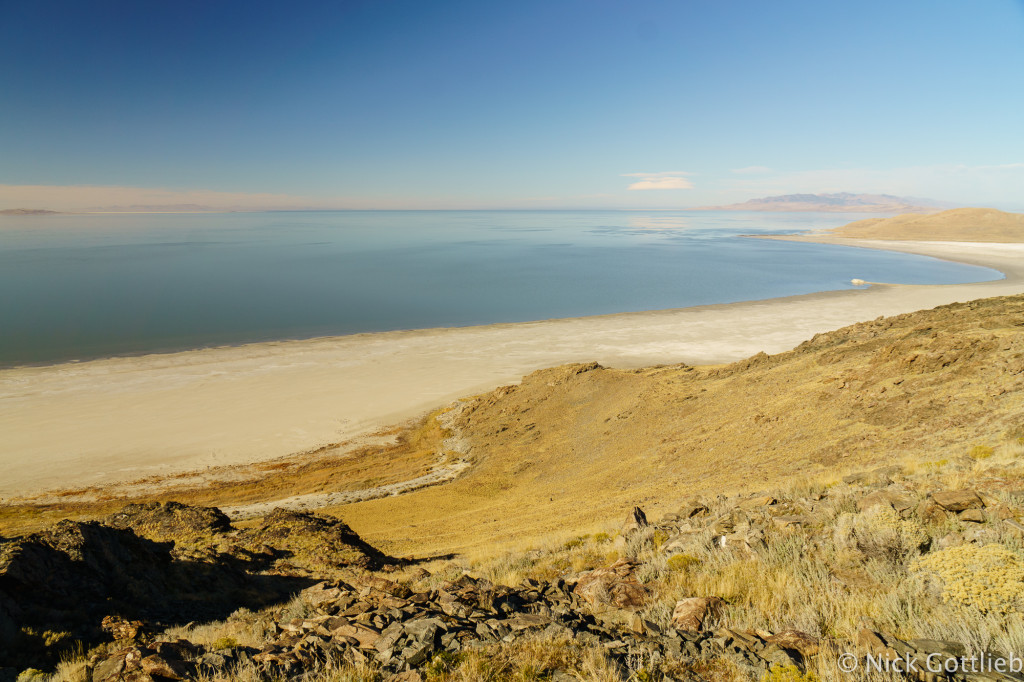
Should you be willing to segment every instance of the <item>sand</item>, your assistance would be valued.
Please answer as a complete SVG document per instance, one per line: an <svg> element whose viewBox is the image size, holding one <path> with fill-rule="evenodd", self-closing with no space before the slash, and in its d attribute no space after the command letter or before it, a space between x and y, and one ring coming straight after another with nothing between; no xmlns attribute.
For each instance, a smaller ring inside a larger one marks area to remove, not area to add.
<svg viewBox="0 0 1024 682"><path fill-rule="evenodd" d="M665 363L714 364L742 359L761 351L772 353L787 350L817 333L868 319L979 298L1024 293L1024 244L856 240L818 236L793 239L911 252L991 267L1007 274L1004 280L964 285L918 286L888 285L767 300L662 311L463 328L399 332L257 344L0 371L0 500L56 489L94 486L272 459L355 438L414 417L457 398L516 381L533 370L567 362L596 360L608 366L629 367Z"/></svg>

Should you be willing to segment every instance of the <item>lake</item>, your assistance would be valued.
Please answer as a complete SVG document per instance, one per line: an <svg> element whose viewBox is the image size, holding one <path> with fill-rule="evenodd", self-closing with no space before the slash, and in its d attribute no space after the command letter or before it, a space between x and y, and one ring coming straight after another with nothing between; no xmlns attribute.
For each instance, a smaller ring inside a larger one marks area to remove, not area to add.
<svg viewBox="0 0 1024 682"><path fill-rule="evenodd" d="M749 239L739 235L788 232L832 227L866 217L862 214L787 214L686 211L335 211L207 214L97 214L0 217L0 367L251 342L394 330L474 325L661 309L769 298L852 287L850 279L913 284L961 283L1002 278L997 271L912 255L846 247Z"/></svg>

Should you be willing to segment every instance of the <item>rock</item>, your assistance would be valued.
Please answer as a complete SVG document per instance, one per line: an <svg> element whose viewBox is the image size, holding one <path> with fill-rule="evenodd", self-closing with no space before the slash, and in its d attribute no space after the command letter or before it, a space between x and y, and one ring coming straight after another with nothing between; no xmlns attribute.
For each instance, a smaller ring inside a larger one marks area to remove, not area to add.
<svg viewBox="0 0 1024 682"><path fill-rule="evenodd" d="M858 509L863 512L874 506L881 505L888 505L900 513L912 509L914 505L913 499L908 495L901 494L890 490L877 490L859 499L857 503Z"/></svg>
<svg viewBox="0 0 1024 682"><path fill-rule="evenodd" d="M414 567L409 573L410 580L417 581L423 580L430 577L431 573L425 569L421 567Z"/></svg>
<svg viewBox="0 0 1024 682"><path fill-rule="evenodd" d="M301 591L300 594L302 600L314 606L325 602L336 601L342 594L341 589L326 582L319 582L312 586Z"/></svg>
<svg viewBox="0 0 1024 682"><path fill-rule="evenodd" d="M802 515L780 515L772 517L772 522L777 528L782 529L802 526L807 523L807 517Z"/></svg>
<svg viewBox="0 0 1024 682"><path fill-rule="evenodd" d="M935 524L940 524L944 522L948 519L948 514L942 507L930 499L926 499L919 504L916 510L916 514L923 522Z"/></svg>
<svg viewBox="0 0 1024 682"><path fill-rule="evenodd" d="M730 533L712 537L712 546L721 549L737 550L748 555L755 555L765 550L767 546L764 540L764 535L762 531L756 530L752 530L745 532Z"/></svg>
<svg viewBox="0 0 1024 682"><path fill-rule="evenodd" d="M959 514L960 520L973 523L984 523L986 519L984 513L979 509L967 509Z"/></svg>
<svg viewBox="0 0 1024 682"><path fill-rule="evenodd" d="M757 656L771 667L786 667L798 664L800 661L792 656L787 649L775 644L770 644L756 654Z"/></svg>
<svg viewBox="0 0 1024 682"><path fill-rule="evenodd" d="M101 629L110 634L114 640L119 641L131 642L142 639L146 633L146 625L141 621L135 620L131 621L115 616L105 616L102 620L101 625Z"/></svg>
<svg viewBox="0 0 1024 682"><path fill-rule="evenodd" d="M632 511L628 516L621 530L623 536L640 529L648 527L649 523L647 519L646 515L640 507L634 507Z"/></svg>
<svg viewBox="0 0 1024 682"><path fill-rule="evenodd" d="M646 602L649 593L632 575L637 562L624 557L608 567L594 570L582 575L573 591L592 605L608 604L623 609L640 609Z"/></svg>
<svg viewBox="0 0 1024 682"><path fill-rule="evenodd" d="M414 670L404 671L390 676L386 678L386 682L422 682L423 678L419 672Z"/></svg>
<svg viewBox="0 0 1024 682"><path fill-rule="evenodd" d="M720 617L725 602L717 597L694 597L678 601L675 606L671 620L673 626L679 630L697 632L703 629L704 622L708 617L715 618Z"/></svg>
<svg viewBox="0 0 1024 682"><path fill-rule="evenodd" d="M818 653L820 646L819 640L815 637L806 633L795 630L786 630L766 638L766 642L774 644L783 648L796 651L805 659Z"/></svg>
<svg viewBox="0 0 1024 682"><path fill-rule="evenodd" d="M709 508L701 503L694 502L681 507L677 514L679 518L684 520L693 518L699 516L703 516L709 514Z"/></svg>
<svg viewBox="0 0 1024 682"><path fill-rule="evenodd" d="M975 491L967 490L960 490L958 491L945 491L932 493L930 497L934 502L946 511L959 512L970 509L980 509L985 505Z"/></svg>
<svg viewBox="0 0 1024 682"><path fill-rule="evenodd" d="M182 680L194 676L193 672L187 664L179 660L169 660L162 657L157 654L153 654L142 659L140 663L143 671L152 676L165 678L175 680Z"/></svg>
<svg viewBox="0 0 1024 682"><path fill-rule="evenodd" d="M371 629L362 625L354 625L348 624L336 628L330 632L332 637L350 638L356 642L358 647L365 648L374 647L381 637L381 633Z"/></svg>
<svg viewBox="0 0 1024 682"><path fill-rule="evenodd" d="M93 668L91 678L92 682L105 682L118 680L125 668L124 656L115 654L104 659L96 663Z"/></svg>

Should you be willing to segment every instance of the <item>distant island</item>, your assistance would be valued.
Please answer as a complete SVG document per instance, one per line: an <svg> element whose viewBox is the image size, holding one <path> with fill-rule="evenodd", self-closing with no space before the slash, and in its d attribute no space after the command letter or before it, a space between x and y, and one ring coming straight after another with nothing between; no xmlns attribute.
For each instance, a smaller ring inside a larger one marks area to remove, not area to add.
<svg viewBox="0 0 1024 682"><path fill-rule="evenodd" d="M879 213L929 213L949 208L954 208L952 204L926 199L879 194L859 194L842 192L821 194L797 194L763 197L736 204L696 207L689 210L721 210L787 212L856 212Z"/></svg>
<svg viewBox="0 0 1024 682"><path fill-rule="evenodd" d="M15 208L13 209L6 209L0 210L0 215L52 215L59 214L62 212L42 209Z"/></svg>

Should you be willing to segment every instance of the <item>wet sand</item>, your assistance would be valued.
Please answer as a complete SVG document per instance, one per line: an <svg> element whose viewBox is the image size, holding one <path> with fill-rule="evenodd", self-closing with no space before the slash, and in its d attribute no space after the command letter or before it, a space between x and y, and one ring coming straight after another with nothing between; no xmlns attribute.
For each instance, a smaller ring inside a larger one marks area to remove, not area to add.
<svg viewBox="0 0 1024 682"><path fill-rule="evenodd" d="M788 350L814 334L868 319L984 297L1024 293L1024 244L858 240L816 235L789 239L909 252L990 267L1007 274L1004 280L962 285L887 285L766 300L659 311L464 328L381 333L257 344L0 371L0 500L54 489L93 486L267 460L354 438L420 415L451 400L518 380L529 371L567 362L595 360L608 366L629 367L665 363L714 364L742 359L761 351L772 353Z"/></svg>

